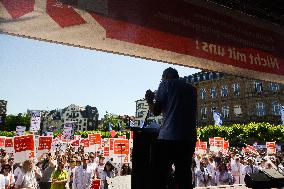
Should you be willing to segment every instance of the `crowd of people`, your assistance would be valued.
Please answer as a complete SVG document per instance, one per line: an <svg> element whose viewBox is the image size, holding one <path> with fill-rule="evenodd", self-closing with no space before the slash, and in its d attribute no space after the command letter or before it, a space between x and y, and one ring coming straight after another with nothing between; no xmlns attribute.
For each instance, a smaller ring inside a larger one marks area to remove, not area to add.
<svg viewBox="0 0 284 189"><path fill-rule="evenodd" d="M271 155L267 155L264 150L257 153L245 153L240 149L235 148L231 148L230 152L226 153L225 154L221 152L215 153L209 153L202 155L194 155L192 166L192 179L194 187L217 186L222 185L245 184L244 179L246 174L257 173L261 170L270 169L274 169L278 171L284 175L284 154L279 153Z"/></svg>
<svg viewBox="0 0 284 189"><path fill-rule="evenodd" d="M39 157L27 160L21 163L15 163L12 154L6 153L5 149L1 149L0 160L1 164L0 171L1 171L0 178L0 189L38 189L36 188L45 189L87 189L92 188L94 183L99 183L99 189L107 189L108 187L107 178L112 178L119 175L122 176L131 174L131 163L114 163L112 159L108 159L107 157L103 157L100 151L96 152L84 153L83 148L76 150L70 146L66 151L57 151L54 153L48 153L44 154ZM97 181L99 182L92 182Z"/></svg>
<svg viewBox="0 0 284 189"><path fill-rule="evenodd" d="M54 153L47 153L37 158L27 160L20 164L14 163L12 154L7 154L4 149L1 150L0 189L16 189L25 188L34 189L38 188L43 189L87 189L92 188L93 181L96 180L100 182L100 189L108 189L107 178L112 178L118 175L122 176L131 174L131 163L113 163L112 159L103 156L98 152L85 153L82 149L76 151L69 147L65 152L61 151L57 151ZM268 155L264 152L257 153L244 153L236 148L230 148L230 151L225 154L221 152L215 153L210 152L206 154L194 154L191 167L193 187L200 187L226 185L239 184L245 184L244 180L246 173L256 173L264 169L275 169L284 175L284 154L279 154ZM172 182L174 182L174 174L172 174ZM173 164L173 173L175 168Z"/></svg>

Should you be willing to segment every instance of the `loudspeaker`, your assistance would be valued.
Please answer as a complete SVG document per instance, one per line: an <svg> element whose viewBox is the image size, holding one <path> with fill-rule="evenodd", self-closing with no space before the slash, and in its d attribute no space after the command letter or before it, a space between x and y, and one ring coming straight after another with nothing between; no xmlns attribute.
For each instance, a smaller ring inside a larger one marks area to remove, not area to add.
<svg viewBox="0 0 284 189"><path fill-rule="evenodd" d="M269 188L269 187L271 180L266 174L262 173L250 173L252 174L247 174L246 173L245 178L244 180L247 187L252 188Z"/></svg>
<svg viewBox="0 0 284 189"><path fill-rule="evenodd" d="M265 169L267 170L263 170L258 173L254 173L248 174L245 176L245 183L247 187L252 188L257 188L261 189L266 188L277 188L284 187L284 177L281 173L274 169Z"/></svg>

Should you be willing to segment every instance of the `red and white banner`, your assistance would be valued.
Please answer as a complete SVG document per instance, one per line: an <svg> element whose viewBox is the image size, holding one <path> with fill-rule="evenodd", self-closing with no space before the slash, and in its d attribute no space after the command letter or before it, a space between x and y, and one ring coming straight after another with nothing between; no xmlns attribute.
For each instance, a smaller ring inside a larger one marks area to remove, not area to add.
<svg viewBox="0 0 284 189"><path fill-rule="evenodd" d="M101 150L102 138L100 133L93 133L95 134L90 134L89 133L88 138L90 142L90 147L89 147L91 151L95 152L99 150Z"/></svg>
<svg viewBox="0 0 284 189"><path fill-rule="evenodd" d="M104 146L106 147L103 147L103 156L106 157L110 156L110 150L108 146Z"/></svg>
<svg viewBox="0 0 284 189"><path fill-rule="evenodd" d="M26 0L0 0L0 32L70 45L145 58L209 70L218 71L265 80L272 80L276 82L284 83L284 41L284 32L282 27L246 15L208 2L188 0L159 0L151 1L139 0L135 1L127 0L122 1L112 0L91 1L79 0L48 0L44 1Z"/></svg>
<svg viewBox="0 0 284 189"><path fill-rule="evenodd" d="M276 154L276 142L266 142L267 154Z"/></svg>
<svg viewBox="0 0 284 189"><path fill-rule="evenodd" d="M127 139L114 139L113 144L113 162L117 163L121 163L121 162L125 163L129 163L130 159L129 154L130 147L129 149L129 140Z"/></svg>
<svg viewBox="0 0 284 189"><path fill-rule="evenodd" d="M207 150L207 142L203 142L199 140L197 140L195 148L195 153L198 154L206 154Z"/></svg>
<svg viewBox="0 0 284 189"><path fill-rule="evenodd" d="M38 141L37 153L37 157L39 157L44 154L50 152L52 149L52 145L53 137L51 136L39 136Z"/></svg>
<svg viewBox="0 0 284 189"><path fill-rule="evenodd" d="M7 137L3 136L0 136L0 148L5 148L5 138Z"/></svg>
<svg viewBox="0 0 284 189"><path fill-rule="evenodd" d="M11 137L6 137L5 140L5 149L7 153L14 153L14 150L13 145L14 147L13 142L13 138Z"/></svg>
<svg viewBox="0 0 284 189"><path fill-rule="evenodd" d="M247 145L245 146L247 147L243 148L243 152L247 153L251 153L258 154L257 150L252 146L251 145Z"/></svg>
<svg viewBox="0 0 284 189"><path fill-rule="evenodd" d="M34 135L26 135L22 136L15 136L14 139L13 144L14 142L14 159L15 163L20 163L24 161L35 157L35 146Z"/></svg>

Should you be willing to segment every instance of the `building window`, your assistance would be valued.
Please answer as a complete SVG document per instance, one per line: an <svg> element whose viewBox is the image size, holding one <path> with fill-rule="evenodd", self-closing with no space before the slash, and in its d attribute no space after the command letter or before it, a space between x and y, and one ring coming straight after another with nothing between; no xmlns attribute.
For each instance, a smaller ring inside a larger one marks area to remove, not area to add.
<svg viewBox="0 0 284 189"><path fill-rule="evenodd" d="M222 113L224 118L229 117L229 106L223 106L222 109Z"/></svg>
<svg viewBox="0 0 284 189"><path fill-rule="evenodd" d="M216 87L212 87L210 90L211 96L212 98L216 98L217 96L217 94Z"/></svg>
<svg viewBox="0 0 284 189"><path fill-rule="evenodd" d="M255 81L255 90L257 93L261 93L263 90L262 82L258 81Z"/></svg>
<svg viewBox="0 0 284 189"><path fill-rule="evenodd" d="M84 121L83 126L86 126L86 122L85 123Z"/></svg>
<svg viewBox="0 0 284 189"><path fill-rule="evenodd" d="M275 83L270 83L269 85L270 91L274 92L279 91L279 84Z"/></svg>
<svg viewBox="0 0 284 189"><path fill-rule="evenodd" d="M240 95L240 85L237 83L235 83L231 86L233 87L233 91L234 95Z"/></svg>
<svg viewBox="0 0 284 189"><path fill-rule="evenodd" d="M226 86L222 86L221 89L221 96L224 97L228 96L228 87Z"/></svg>
<svg viewBox="0 0 284 189"><path fill-rule="evenodd" d="M214 106L213 107L212 105L211 110L212 113L218 109Z"/></svg>
<svg viewBox="0 0 284 189"><path fill-rule="evenodd" d="M203 101L206 97L206 89L200 89L200 96Z"/></svg>
<svg viewBox="0 0 284 189"><path fill-rule="evenodd" d="M208 108L205 107L201 108L201 112L200 110L201 114L201 118L203 119L207 119L207 109Z"/></svg>
<svg viewBox="0 0 284 189"><path fill-rule="evenodd" d="M144 104L143 103L139 103L137 107L139 109L143 108L144 106Z"/></svg>
<svg viewBox="0 0 284 189"><path fill-rule="evenodd" d="M144 113L143 111L139 112L138 111L137 117L139 118L143 117Z"/></svg>
<svg viewBox="0 0 284 189"><path fill-rule="evenodd" d="M264 116L265 114L265 106L263 102L258 102L256 106L256 112L257 116Z"/></svg>
<svg viewBox="0 0 284 189"><path fill-rule="evenodd" d="M273 103L272 101L272 114L275 115L281 115L281 106L279 102L278 101L274 101Z"/></svg>
<svg viewBox="0 0 284 189"><path fill-rule="evenodd" d="M242 110L240 105L235 105L234 108L234 115L237 117L241 117L242 115Z"/></svg>
<svg viewBox="0 0 284 189"><path fill-rule="evenodd" d="M201 81L200 80L200 75L198 73L196 77L197 77L197 82Z"/></svg>
<svg viewBox="0 0 284 189"><path fill-rule="evenodd" d="M210 80L213 79L213 73L211 71L209 74L209 78Z"/></svg>

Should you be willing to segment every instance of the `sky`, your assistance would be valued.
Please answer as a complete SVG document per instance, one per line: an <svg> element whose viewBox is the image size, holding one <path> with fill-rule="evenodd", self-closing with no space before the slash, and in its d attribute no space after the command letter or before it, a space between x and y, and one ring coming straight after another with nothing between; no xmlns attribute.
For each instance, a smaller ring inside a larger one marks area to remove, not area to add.
<svg viewBox="0 0 284 189"><path fill-rule="evenodd" d="M25 113L27 109L34 110L49 110L65 108L71 104L75 104L83 107L88 105L97 107L101 118L107 112L119 115L135 115L135 101L143 98L147 89L156 90L160 82L162 73L164 69L171 66L178 70L180 77L191 75L201 70L191 68L125 56L56 44L0 34L0 100L4 100L8 101L7 108L7 114L12 114Z"/></svg>

